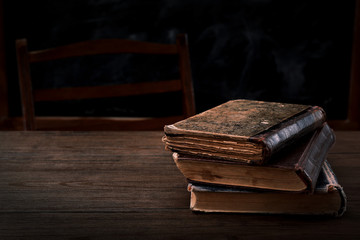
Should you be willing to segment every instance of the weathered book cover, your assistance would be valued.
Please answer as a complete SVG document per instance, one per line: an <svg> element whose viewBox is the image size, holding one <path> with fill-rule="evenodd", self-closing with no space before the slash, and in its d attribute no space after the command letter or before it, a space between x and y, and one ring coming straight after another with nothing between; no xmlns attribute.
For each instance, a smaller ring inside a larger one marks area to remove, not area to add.
<svg viewBox="0 0 360 240"><path fill-rule="evenodd" d="M314 130L322 125L326 118L325 113L322 108L315 106L246 100L233 100L174 124L165 126L164 130L165 134L163 139L167 148L175 152L187 154L231 160L235 160L248 163L261 164L270 158L270 156L297 139Z"/></svg>
<svg viewBox="0 0 360 240"><path fill-rule="evenodd" d="M232 186L288 191L299 192L303 191L312 192L314 191L317 179L322 166L327 156L329 150L335 141L335 135L328 125L324 122L324 126L298 140L298 142L294 143L286 149L274 155L266 164L260 165L252 165L244 164L234 161L226 161L217 159L203 158L173 153L173 158L178 168L187 179L191 182L199 182Z"/></svg>
<svg viewBox="0 0 360 240"><path fill-rule="evenodd" d="M189 184L188 189L191 193L190 207L193 211L210 212L227 212L250 213L277 214L294 214L317 215L327 215L342 216L346 209L347 202L345 193L339 184L329 164L326 160L318 179L314 194L298 193L275 191L253 191L234 188L218 187L194 184Z"/></svg>

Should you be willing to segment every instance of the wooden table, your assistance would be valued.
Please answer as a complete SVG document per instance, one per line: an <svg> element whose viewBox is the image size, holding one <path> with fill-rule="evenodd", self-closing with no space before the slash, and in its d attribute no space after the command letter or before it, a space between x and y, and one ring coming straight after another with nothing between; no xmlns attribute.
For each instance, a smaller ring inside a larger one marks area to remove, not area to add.
<svg viewBox="0 0 360 240"><path fill-rule="evenodd" d="M327 157L348 197L348 210L342 218L300 216L233 214L197 214L189 211L189 194L186 189L187 183L171 159L171 152L165 151L161 140L162 132L0 132L0 239L261 239L265 238L276 239L360 239L360 132L336 132L338 142Z"/></svg>

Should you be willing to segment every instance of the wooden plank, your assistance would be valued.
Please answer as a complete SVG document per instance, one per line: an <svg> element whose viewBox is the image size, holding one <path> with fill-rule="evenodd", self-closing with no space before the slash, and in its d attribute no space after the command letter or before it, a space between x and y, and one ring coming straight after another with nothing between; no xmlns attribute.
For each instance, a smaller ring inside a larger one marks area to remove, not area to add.
<svg viewBox="0 0 360 240"><path fill-rule="evenodd" d="M171 157L171 153L165 150L161 141L163 133L159 132L154 133L132 134L126 132L122 134L106 133L97 133L91 134L79 132L72 133L56 132L48 132L43 135L24 132L15 132L16 137L11 134L0 134L0 201L1 205L0 212L37 211L43 212L54 211L66 212L83 211L99 212L108 211L130 211L147 209L178 208L188 208L188 195L184 178L177 169ZM8 144L15 141L16 145ZM162 163L160 168L158 163Z"/></svg>
<svg viewBox="0 0 360 240"><path fill-rule="evenodd" d="M126 53L149 54L177 54L177 48L175 44L167 44L149 43L145 43L137 41L124 39L101 39L85 42L81 42L58 47L56 48L51 48L43 50L35 51L30 52L30 61L31 63L58 59L65 58L101 54L113 54Z"/></svg>
<svg viewBox="0 0 360 240"><path fill-rule="evenodd" d="M101 214L95 213L30 213L26 214L14 213L2 214L0 218L1 229L0 234L5 239L200 239L307 239L359 239L360 235L357 224L354 220L357 213L352 213L348 218L338 219L326 219L310 217L289 217L264 215L260 216L232 214L194 214L185 209L170 209L161 211L114 213L105 213Z"/></svg>
<svg viewBox="0 0 360 240"><path fill-rule="evenodd" d="M37 132L13 131L15 132L0 132L0 238L5 239L157 239L263 239L269 238L280 239L358 239L360 235L358 228L360 217L360 197L358 189L360 181L360 154L354 146L359 146L359 132L336 132L338 148L332 148L329 158L340 183L344 188L349 200L348 210L342 218L305 216L234 214L196 214L189 210L189 194L186 189L186 181L176 167L171 158L171 153L165 150L161 138L164 132Z"/></svg>
<svg viewBox="0 0 360 240"><path fill-rule="evenodd" d="M148 94L153 94L169 92L175 92L181 90L181 80L171 80L167 81L146 82L118 85L93 86L85 87L70 87L66 88L46 89L40 89L34 90L34 102L45 101L75 100L81 99L104 98L126 96L132 96Z"/></svg>
<svg viewBox="0 0 360 240"><path fill-rule="evenodd" d="M171 164L171 168L163 168L169 173L163 174L151 168L143 169L124 166L122 170L116 171L108 170L88 171L84 169L71 171L67 170L54 172L51 168L46 171L32 171L32 177L25 171L5 173L0 171L1 189L0 200L1 206L0 213L13 212L96 212L113 212L146 211L154 209L158 210L170 208L177 208L188 209L189 197L183 177L177 170L175 166ZM178 180L168 183L160 179L171 179ZM178 177L171 177L170 174L174 174ZM111 169L110 163L107 169Z"/></svg>
<svg viewBox="0 0 360 240"><path fill-rule="evenodd" d="M122 153L132 153L133 147L148 150L142 154L147 153L151 155L163 149L163 144L160 140L164 133L161 131L157 131L113 132L98 132L100 131L88 132L44 131L34 132L14 131L16 132L6 131L2 131L0 134L0 149L5 153L10 149L22 150L18 153L20 158L23 151L31 151L34 155L36 153L35 149L48 149L48 152L61 150L64 151L73 144L75 149L79 149L81 154L90 155L85 152L81 152L81 150L88 150L96 146L106 152L106 149L116 149ZM164 154L165 152L161 151L157 154Z"/></svg>

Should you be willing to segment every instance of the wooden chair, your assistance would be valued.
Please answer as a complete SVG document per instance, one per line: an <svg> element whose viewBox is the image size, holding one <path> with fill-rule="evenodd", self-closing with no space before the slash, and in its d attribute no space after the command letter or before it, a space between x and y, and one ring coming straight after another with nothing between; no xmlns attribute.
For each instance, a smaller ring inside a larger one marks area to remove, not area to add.
<svg viewBox="0 0 360 240"><path fill-rule="evenodd" d="M24 125L24 130L127 130L156 130L163 129L165 124L170 124L195 114L195 107L187 38L185 34L177 35L176 44L163 44L120 39L107 39L86 41L44 50L30 51L27 50L27 39L21 39L16 41L16 45L20 88ZM177 55L179 60L179 71L180 79L164 81L146 82L106 86L69 87L54 89L33 89L30 71L30 67L32 63L56 60L65 58L104 54L120 54L123 53L166 55ZM35 116L34 102L47 101L57 101L79 99L89 99L144 95L149 94L165 93L167 92L181 92L182 100L182 114L179 116L170 116L158 118L148 117L144 118L98 117L45 117Z"/></svg>

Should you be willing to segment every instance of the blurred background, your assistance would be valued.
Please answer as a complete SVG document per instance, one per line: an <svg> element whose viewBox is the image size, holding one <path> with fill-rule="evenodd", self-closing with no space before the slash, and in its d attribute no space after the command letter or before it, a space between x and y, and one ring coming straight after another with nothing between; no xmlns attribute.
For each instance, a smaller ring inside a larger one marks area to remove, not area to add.
<svg viewBox="0 0 360 240"><path fill-rule="evenodd" d="M334 1L236 0L232 1L216 0L84 0L56 0L50 1L2 0L2 24L3 64L2 71L7 80L6 90L2 89L3 96L7 93L8 112L9 116L21 116L21 109L16 62L15 39L28 38L29 50L52 47L79 41L103 38L121 38L174 44L177 33L187 33L188 37L197 113L229 100L242 98L319 105L325 109L330 119L343 119L347 118L355 10L355 1ZM159 79L172 76L176 71L170 64L174 59L150 59L141 60L131 55L117 57L96 59L88 58L73 60L71 67L65 67L65 62L36 66L37 70L33 71L36 88L51 87L90 85L100 82L107 84L119 82L135 82L146 78ZM116 101L102 103L98 100L94 102L59 103L53 113L43 112L43 114L54 114L62 109L81 111L82 115L129 114L128 107ZM158 114L175 109L179 103L168 100L166 95L154 99L151 104L159 105ZM135 114L143 110L141 101L137 101L129 113ZM154 62L163 62L157 69ZM40 105L37 111L42 111Z"/></svg>

